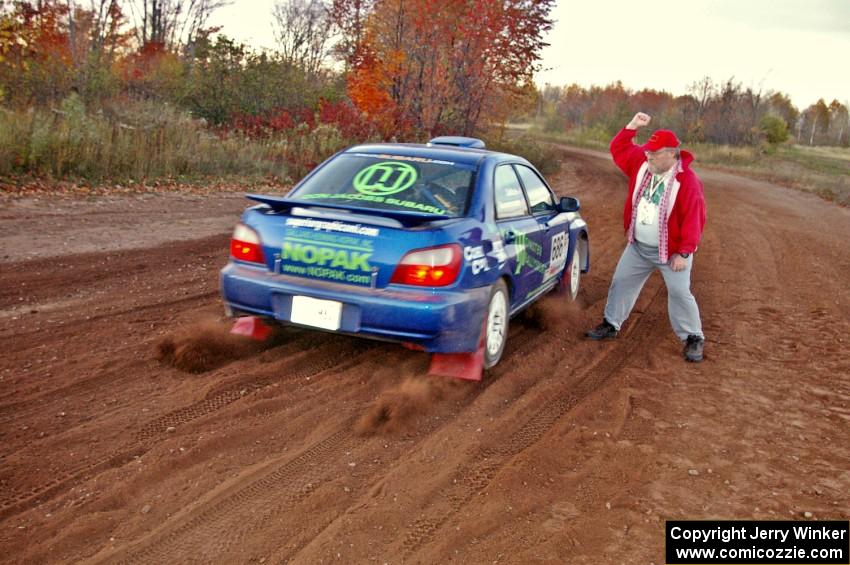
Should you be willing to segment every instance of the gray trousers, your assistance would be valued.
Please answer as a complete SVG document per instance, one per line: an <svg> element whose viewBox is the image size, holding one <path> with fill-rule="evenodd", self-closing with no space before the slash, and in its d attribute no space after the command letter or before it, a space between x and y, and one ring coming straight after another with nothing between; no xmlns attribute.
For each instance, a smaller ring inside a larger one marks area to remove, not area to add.
<svg viewBox="0 0 850 565"><path fill-rule="evenodd" d="M619 330L622 324L628 317L646 281L655 269L659 269L666 284L668 295L668 312L672 328L680 340L684 341L690 335L703 336L698 306L694 297L690 290L690 278L693 261L693 254L686 261L688 266L682 271L674 272L669 265L660 263L658 259L658 248L636 242L627 246L618 263L610 286L604 314L606 320Z"/></svg>

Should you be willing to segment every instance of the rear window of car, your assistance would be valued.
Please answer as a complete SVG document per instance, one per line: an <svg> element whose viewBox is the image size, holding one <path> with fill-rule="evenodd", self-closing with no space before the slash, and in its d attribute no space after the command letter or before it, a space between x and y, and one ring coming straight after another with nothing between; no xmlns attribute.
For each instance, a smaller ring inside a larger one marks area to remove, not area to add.
<svg viewBox="0 0 850 565"><path fill-rule="evenodd" d="M338 156L318 170L289 196L294 199L348 204L359 207L416 212L457 217L465 214L475 170L472 166L448 161L383 154L346 153Z"/></svg>

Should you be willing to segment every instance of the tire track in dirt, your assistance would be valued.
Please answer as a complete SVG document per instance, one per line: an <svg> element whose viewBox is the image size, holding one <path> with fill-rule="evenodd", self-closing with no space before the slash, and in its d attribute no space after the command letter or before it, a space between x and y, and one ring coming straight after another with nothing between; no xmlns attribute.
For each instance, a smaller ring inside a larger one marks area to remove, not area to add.
<svg viewBox="0 0 850 565"><path fill-rule="evenodd" d="M371 344L347 344L338 350L339 340L334 340L325 347L337 349L337 355L322 355L320 351L303 366L287 374L283 380L277 374L270 374L209 395L197 403L174 411L148 423L137 432L136 439L141 443L161 435L171 427L179 426L212 413L250 394L254 393L275 383L279 384L294 381L315 375L351 362L351 356L362 355L374 348Z"/></svg>
<svg viewBox="0 0 850 565"><path fill-rule="evenodd" d="M0 521L50 499L74 483L86 477L123 464L145 453L167 437L169 428L185 424L213 413L240 399L255 393L273 384L292 382L325 372L335 367L345 365L373 348L369 343L364 349L363 344L345 343L341 349L337 341L332 340L326 347L329 351L325 355L320 351L298 364L291 370L282 375L275 371L246 383L208 395L205 399L157 418L142 426L136 434L133 442L123 445L95 461L70 468L60 475L54 477L49 483L23 491L5 492L0 502ZM332 349L337 354L330 354Z"/></svg>
<svg viewBox="0 0 850 565"><path fill-rule="evenodd" d="M220 296L220 291L216 289L169 300L165 300L137 305L132 305L128 308L120 310L111 310L89 316L85 319L86 323L96 323L102 321L107 321L111 324L115 323L117 317L145 312L157 308L167 308L169 312L174 307L193 301L213 298ZM42 336L45 330L41 327L31 331L21 332L16 331L12 334L14 338L22 340L24 344L31 343L33 347L41 346L43 342L29 338ZM57 340L63 335L56 332L57 328L51 328L51 336ZM65 326L65 335L77 333L71 326ZM141 300L143 296L135 298Z"/></svg>
<svg viewBox="0 0 850 565"><path fill-rule="evenodd" d="M524 320L512 327L505 358L497 367L487 373L477 391L463 401L464 406L470 405L485 391L502 377L511 373L515 368L510 362L522 359L528 361L529 350L541 348L545 349L545 345L560 338L555 334L545 333ZM217 555L223 555L226 549L235 545L241 541L246 532L256 528L255 524L269 523L275 511L270 509L262 518L253 513L244 513L251 520L250 524L239 524L235 527L241 532L236 532L232 526L222 528L218 535L211 533L205 536L206 544L216 543ZM332 521L318 526L313 536L299 544L288 544L285 552L276 551L273 561L282 564L288 562L301 551L316 537L328 528ZM435 432L449 425L460 416L460 411L451 418L442 420L438 423L431 422L422 425L420 436L408 448L408 453L424 442ZM281 504L296 504L308 497L310 493L296 486L286 485L283 489L284 497L276 507L282 509ZM362 446L367 440L360 439L352 435L336 449L334 456L338 460L344 452ZM372 485L391 472L389 466L383 471L360 476L360 480ZM315 489L322 480L327 480L328 476L318 477L307 467L303 472L310 477L309 484ZM540 382L534 379L528 379L522 387L514 390L514 394L520 396ZM338 516L350 516L351 508L358 505L358 501L353 501L340 508ZM205 544L197 543L189 547L181 548L196 554ZM279 493L268 493L264 503L274 509L271 500L277 498ZM227 539L226 544L219 543L223 539ZM241 506L232 510L241 510Z"/></svg>
<svg viewBox="0 0 850 565"><path fill-rule="evenodd" d="M117 355L124 363L119 366L111 366L105 371L103 365L79 369L94 374L30 396L24 399L5 403L0 397L0 440L11 432L10 422L20 422L44 412L46 404L52 400L61 400L78 397L95 396L102 393L106 388L119 388L125 382L136 378L133 368L138 368L148 361L147 357L137 352L138 344L132 343L113 351L115 353L128 352ZM66 327L66 331L55 334L54 341L69 347L69 339L89 331L89 322L97 323L99 317L93 317L85 321L86 327ZM201 295L150 305L154 307L162 305L171 306L185 302L209 297L208 292ZM126 311L119 314L133 314L149 306ZM100 418L110 412L106 410L99 413ZM45 385L38 384L39 387L52 385L49 380ZM19 395L19 391L13 391L10 395ZM18 349L18 354L22 355L25 350ZM5 452L0 457L9 456Z"/></svg>
<svg viewBox="0 0 850 565"><path fill-rule="evenodd" d="M370 440L358 437L353 431L354 420L350 420L330 435L312 445L307 451L239 490L198 513L186 522L137 550L130 549L130 554L117 562L126 563L167 562L170 555L201 555L205 552L220 556L238 543L259 524L268 523L276 508L283 508L300 503L330 477L337 477L343 471L330 462L340 460L343 453L352 451ZM539 345L534 342L540 332L520 325L510 341L511 349L506 360L524 355L530 347ZM505 366L499 366L485 379L477 393L467 398L466 404L470 403L508 370ZM442 421L424 434L414 445L418 444L436 430L450 423L454 418ZM259 516L255 509L261 506L267 510ZM151 422L161 429L166 421ZM235 388L216 397L235 394ZM262 505L258 504L258 497L262 497ZM243 516L235 521L233 516Z"/></svg>
<svg viewBox="0 0 850 565"><path fill-rule="evenodd" d="M103 562L128 564L137 563L171 563L174 555L191 556L201 556L210 551L221 556L224 550L241 540L252 528L257 519L256 514L248 512L244 519L234 521L234 516L245 514L245 508L260 506L270 507L269 500L271 492L279 502L297 503L309 496L316 488L321 478L327 474L333 466L331 460L354 444L354 438L350 432L353 420L332 434L316 442L300 454L262 477L213 504L202 509L187 521L149 543L131 548L127 557L107 557ZM192 535L201 532L199 537Z"/></svg>
<svg viewBox="0 0 850 565"><path fill-rule="evenodd" d="M486 488L499 471L513 458L539 441L557 422L614 375L637 348L650 337L652 331L659 326L656 322L662 317L658 307L663 292L660 284L643 313L634 312L630 324L629 339L618 341L617 346L598 358L582 372L578 379L567 384L559 395L544 403L536 413L505 442L493 447L482 448L473 456L471 461L459 470L441 496L443 504L431 511L432 515L416 520L402 543L402 552L405 559L432 539L435 533L463 508L471 499Z"/></svg>
<svg viewBox="0 0 850 565"><path fill-rule="evenodd" d="M111 451L96 461L66 468L62 474L56 475L48 483L24 490L7 490L0 499L0 521L51 499L76 482L84 478L127 463L147 452L168 436L168 430L211 414L242 398L257 392L271 385L297 381L352 362L352 356L357 357L373 349L375 345L367 341L351 343L332 339L323 345L323 349L337 350L335 354L323 354L322 350L313 352L303 366L297 368L283 376L273 373L218 391L211 392L202 400L159 417L143 425L136 433L133 441ZM509 357L523 355L534 343L537 331L522 327L509 341L511 349ZM85 383L75 383L57 391L51 391L42 396L54 396L58 393L69 393L80 394L98 389L103 379L111 376L88 379ZM489 378L484 387L489 386L495 379ZM343 342L347 347L340 351L338 345Z"/></svg>
<svg viewBox="0 0 850 565"><path fill-rule="evenodd" d="M0 289L0 309L18 305L23 291L29 300L42 301L64 296L69 289L87 289L87 294L120 286L127 288L140 277L149 277L158 273L173 274L178 269L191 266L205 268L210 275L218 269L212 263L225 259L227 255L219 251L227 249L228 236L219 235L210 237L172 242L166 254L161 247L156 247L106 252L87 252L57 257L49 261L42 258L26 260L5 264L8 268L2 274ZM182 270L180 277L191 278L198 271ZM180 283L179 279L169 283Z"/></svg>
<svg viewBox="0 0 850 565"><path fill-rule="evenodd" d="M472 404L485 390L505 376L509 376L517 369L512 361L522 361L524 366L533 365L535 356L530 352L535 349L545 351L547 345L560 339L558 332L548 332L536 326L536 322L526 318L518 320L511 327L512 334L509 339L505 356L500 364L486 374L479 390L464 402L465 407ZM281 548L275 550L273 558L268 561L283 565L290 562L314 540L339 520L345 517L350 519L352 515L351 508L360 507L362 501L355 500L341 507L333 520L318 525L312 536L299 544L288 544L285 550ZM446 427L461 416L460 411L452 418L443 420L436 424L430 423L421 428L420 437L408 447L407 453L411 452L440 429ZM361 475L360 480L365 481L367 485L374 485L393 471L388 465L385 471L365 476ZM541 381L537 379L526 379L523 385L513 390L512 394L519 398ZM639 325L640 314L635 313L634 320L630 325L631 329ZM613 351L605 355L612 355Z"/></svg>

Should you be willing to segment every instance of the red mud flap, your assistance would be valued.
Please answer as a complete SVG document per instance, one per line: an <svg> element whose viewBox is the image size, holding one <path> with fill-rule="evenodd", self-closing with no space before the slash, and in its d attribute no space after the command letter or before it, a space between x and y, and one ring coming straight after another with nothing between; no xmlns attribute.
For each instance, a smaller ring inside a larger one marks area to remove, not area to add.
<svg viewBox="0 0 850 565"><path fill-rule="evenodd" d="M484 364L484 349L485 345L484 334L486 330L486 319L482 330L477 351L470 353L432 354L431 361L428 373L430 375L451 377L474 381L481 381L483 376Z"/></svg>
<svg viewBox="0 0 850 565"><path fill-rule="evenodd" d="M263 341L267 339L271 333L272 328L265 324L259 317L251 316L244 316L237 319L230 331L231 334L246 336L258 341Z"/></svg>
<svg viewBox="0 0 850 565"><path fill-rule="evenodd" d="M451 377L475 381L482 381L484 358L483 348L479 348L479 350L474 353L432 354L431 361L428 373L430 375Z"/></svg>

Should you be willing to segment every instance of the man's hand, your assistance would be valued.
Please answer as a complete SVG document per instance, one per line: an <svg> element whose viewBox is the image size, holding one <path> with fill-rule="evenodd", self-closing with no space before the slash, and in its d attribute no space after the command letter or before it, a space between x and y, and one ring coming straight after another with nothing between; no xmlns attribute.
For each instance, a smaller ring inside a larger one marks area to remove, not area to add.
<svg viewBox="0 0 850 565"><path fill-rule="evenodd" d="M670 264L671 269L675 272L679 272L683 270L687 267L687 259L678 254L674 254L671 259Z"/></svg>
<svg viewBox="0 0 850 565"><path fill-rule="evenodd" d="M636 130L649 124L651 120L651 116L647 114L642 112L638 112L632 119L626 127L626 129Z"/></svg>

